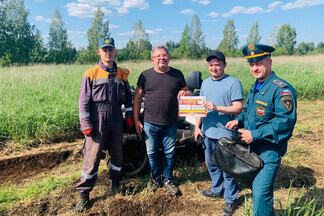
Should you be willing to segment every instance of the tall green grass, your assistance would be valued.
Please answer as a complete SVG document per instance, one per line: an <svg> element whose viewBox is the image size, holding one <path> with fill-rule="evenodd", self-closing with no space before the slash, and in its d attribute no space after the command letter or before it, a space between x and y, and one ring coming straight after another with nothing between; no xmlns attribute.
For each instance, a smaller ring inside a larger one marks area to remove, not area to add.
<svg viewBox="0 0 324 216"><path fill-rule="evenodd" d="M0 143L7 139L14 139L20 142L26 143L37 140L44 140L52 142L64 140L82 133L79 132L78 107L78 101L80 86L83 74L91 65L34 65L36 66L0 68ZM297 90L299 99L310 99L323 98L324 92L324 56L318 56L306 61L299 57L293 58L275 57L273 61L273 69L277 75L291 83ZM234 77L238 78L242 83L245 95L254 81L253 77L250 73L248 65L244 59L238 58L229 58L226 72ZM208 70L206 60L170 60L170 66L180 69L184 73L185 77L192 71L201 71L204 79L210 76ZM152 67L152 63L148 61L143 62L123 62L118 65L123 68L128 68L131 72L129 79L130 85L136 86L137 79L141 72L146 69Z"/></svg>
<svg viewBox="0 0 324 216"><path fill-rule="evenodd" d="M286 203L284 206L279 199L280 210L276 210L275 215L286 216L324 216L324 208L321 204L323 197L323 192L317 189L315 186L311 188L301 188L298 196L293 198L291 194L293 185L293 179L290 183L290 185L287 197ZM242 213L243 216L253 216L253 207L252 200L251 196L245 197L244 207Z"/></svg>

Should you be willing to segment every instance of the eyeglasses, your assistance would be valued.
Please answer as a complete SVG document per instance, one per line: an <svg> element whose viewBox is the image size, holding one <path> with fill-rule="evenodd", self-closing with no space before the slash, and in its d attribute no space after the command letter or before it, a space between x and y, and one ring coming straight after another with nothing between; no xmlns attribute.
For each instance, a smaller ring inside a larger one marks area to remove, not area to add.
<svg viewBox="0 0 324 216"><path fill-rule="evenodd" d="M153 58L159 58L157 59L167 58L169 56L164 54L162 55L153 56Z"/></svg>

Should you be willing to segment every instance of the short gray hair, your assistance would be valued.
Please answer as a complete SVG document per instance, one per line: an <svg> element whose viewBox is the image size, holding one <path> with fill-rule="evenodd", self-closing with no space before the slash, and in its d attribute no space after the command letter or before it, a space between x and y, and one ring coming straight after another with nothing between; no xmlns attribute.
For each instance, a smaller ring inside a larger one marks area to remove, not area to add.
<svg viewBox="0 0 324 216"><path fill-rule="evenodd" d="M154 46L151 51L151 58L155 57L153 55L154 51L160 49L164 49L167 53L168 57L169 56L169 52L168 48L164 45L163 44L159 44L159 45Z"/></svg>

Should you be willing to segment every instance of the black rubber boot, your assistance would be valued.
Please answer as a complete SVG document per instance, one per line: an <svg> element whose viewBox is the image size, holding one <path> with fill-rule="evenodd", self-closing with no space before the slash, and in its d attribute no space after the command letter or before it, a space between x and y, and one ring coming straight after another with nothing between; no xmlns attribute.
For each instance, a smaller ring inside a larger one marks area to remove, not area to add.
<svg viewBox="0 0 324 216"><path fill-rule="evenodd" d="M121 182L117 179L112 179L111 184L111 190L116 191L118 191L120 183L118 182Z"/></svg>
<svg viewBox="0 0 324 216"><path fill-rule="evenodd" d="M80 195L80 200L76 206L74 212L82 212L88 210L90 208L89 193L85 193L81 192Z"/></svg>

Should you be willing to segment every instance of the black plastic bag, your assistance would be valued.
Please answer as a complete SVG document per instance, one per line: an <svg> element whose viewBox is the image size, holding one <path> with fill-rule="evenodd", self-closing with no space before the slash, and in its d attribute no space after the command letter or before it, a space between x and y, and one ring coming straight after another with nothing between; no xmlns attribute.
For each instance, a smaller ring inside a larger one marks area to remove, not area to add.
<svg viewBox="0 0 324 216"><path fill-rule="evenodd" d="M263 162L261 158L255 153L250 151L250 145L245 145L241 143L240 144L238 140L234 140L224 137L219 139L217 144L212 154L211 159L211 163L216 166L221 170L229 175L239 182L244 184L247 186L251 187L254 179L259 172L263 167Z"/></svg>

